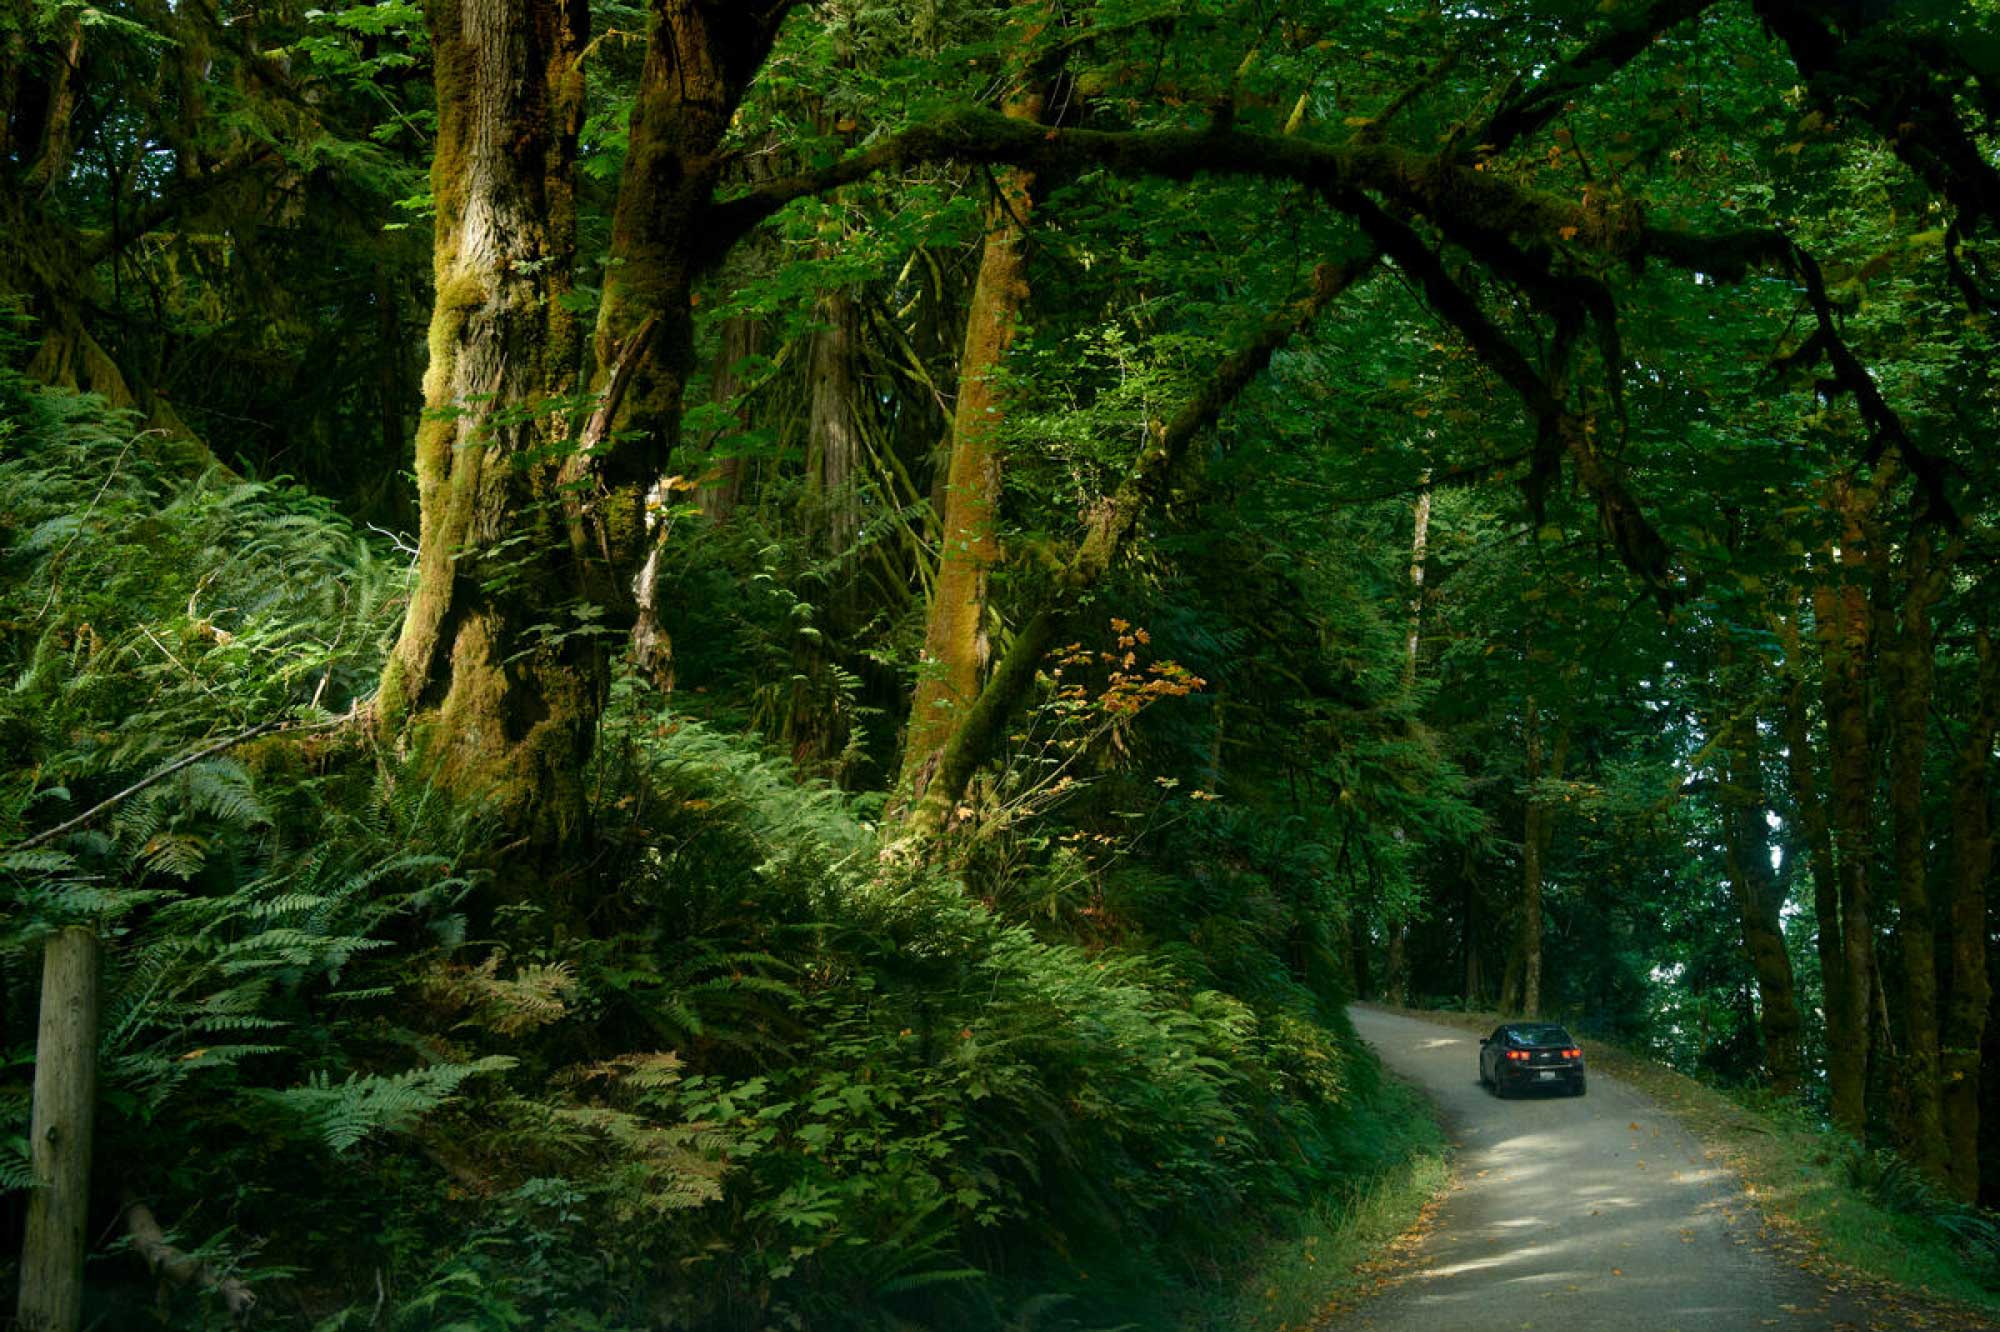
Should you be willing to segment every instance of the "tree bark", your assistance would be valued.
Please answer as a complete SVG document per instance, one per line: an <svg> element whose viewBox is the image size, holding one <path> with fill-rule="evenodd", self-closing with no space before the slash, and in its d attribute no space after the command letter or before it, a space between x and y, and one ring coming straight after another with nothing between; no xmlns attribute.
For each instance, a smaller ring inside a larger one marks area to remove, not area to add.
<svg viewBox="0 0 2000 1332"><path fill-rule="evenodd" d="M864 443L859 410L863 389L857 361L860 350L860 310L851 290L835 290L821 296L809 349L806 458L807 490L805 519L811 548L829 571L815 595L817 624L800 624L792 639L793 681L782 727L784 741L799 772L839 781L844 775L840 760L849 740L849 716L838 702L833 645L851 631L861 604L857 544L861 529L860 489Z"/></svg>
<svg viewBox="0 0 2000 1332"><path fill-rule="evenodd" d="M1545 777L1560 781L1566 767L1570 735L1567 723L1559 728L1545 767L1539 710L1532 691L1525 696L1523 721L1525 756L1524 774L1529 790L1524 804L1521 915L1516 945L1520 961L1519 1001L1521 1014L1532 1019L1540 1016L1543 963L1543 912L1544 862L1553 837L1553 810L1533 793L1533 785Z"/></svg>
<svg viewBox="0 0 2000 1332"><path fill-rule="evenodd" d="M1773 1089L1787 1095L1798 1089L1802 1070L1801 1019L1791 963L1782 925L1783 892L1771 865L1766 812L1762 741L1755 709L1722 724L1730 727L1726 763L1727 781L1722 805L1725 857L1736 898L1744 945L1756 982L1766 1070ZM1729 672L1733 664L1725 646L1722 670Z"/></svg>
<svg viewBox="0 0 2000 1332"><path fill-rule="evenodd" d="M30 1195L21 1264L18 1321L24 1332L77 1332L82 1312L84 1258L87 1246L98 1030L98 940L92 929L72 925L51 936L45 946L31 1123L30 1155L35 1187Z"/></svg>
<svg viewBox="0 0 2000 1332"><path fill-rule="evenodd" d="M582 107L581 55L589 16L583 0L440 0L429 9L439 121L432 178L437 208L434 247L435 286L423 420L415 443L421 526L416 584L378 694L377 721L388 733L418 751L436 781L472 800L492 805L511 829L545 845L569 836L583 820L582 770L592 741L603 671L601 647L592 636L547 633L582 591L568 557L555 456L568 437L566 398L575 391L580 347L575 315L565 308L575 260L574 160Z"/></svg>
<svg viewBox="0 0 2000 1332"><path fill-rule="evenodd" d="M760 350L763 331L754 316L736 314L724 319L711 379L711 400L719 406L730 406L742 392L741 364ZM697 493L697 502L705 517L717 525L729 522L741 498L745 460L735 451L714 460Z"/></svg>
<svg viewBox="0 0 2000 1332"><path fill-rule="evenodd" d="M1994 839L1990 811L1992 754L2000 713L2000 656L1987 629L1977 635L1978 687L1954 765L1952 788L1952 874L1946 911L1950 956L1950 999L1944 1013L1941 1040L1942 1118L1947 1148L1948 1186L1953 1196L1970 1203L1978 1198L1980 1178L1981 1051L1992 994L1987 967L1987 882L1993 866Z"/></svg>
<svg viewBox="0 0 2000 1332"><path fill-rule="evenodd" d="M1032 206L1033 173L1013 168L998 174L999 196L989 210L981 261L968 308L940 527L939 554L900 776L913 812L919 807L949 742L977 698L990 653L987 631L989 576L999 557L997 522L1002 482L997 437L1006 412L999 379L1029 296L1025 228ZM1022 88L1003 107L1009 119L1039 121L1044 102L1038 89Z"/></svg>
<svg viewBox="0 0 2000 1332"><path fill-rule="evenodd" d="M45 195L65 178L70 170L71 132L78 97L77 80L83 61L83 28L80 11L65 10L59 22L55 58L44 91L43 114L38 130L38 142L33 159L19 185L25 197Z"/></svg>
<svg viewBox="0 0 2000 1332"><path fill-rule="evenodd" d="M1942 1120L1935 927L1929 888L1924 800L1924 771L1934 671L1934 639L1930 612L1952 561L1950 551L1938 552L1932 532L1924 525L1908 541L1896 640L1881 653L1891 730L1889 798L1899 908L1896 927L1903 968L1903 1052L1901 1086L1908 1099L1909 1113L1905 1129L1907 1154L1925 1174L1942 1183L1948 1175L1948 1156Z"/></svg>
<svg viewBox="0 0 2000 1332"><path fill-rule="evenodd" d="M1409 571L1410 595L1404 669L1405 689L1413 689L1417 676L1420 656L1424 582L1426 573L1428 533L1431 510L1431 472L1427 466L1420 474L1418 493L1413 505L1413 525ZM1388 923L1387 966L1387 995L1393 1003L1407 1005L1409 997L1407 950L1407 921L1400 914Z"/></svg>
<svg viewBox="0 0 2000 1332"><path fill-rule="evenodd" d="M1828 1031L1828 1064L1833 1120L1857 1139L1865 1137L1875 962L1869 867L1874 831L1871 818L1875 783L1868 692L1872 647L1867 587L1860 581L1868 566L1868 538L1862 524L1870 502L1845 478L1831 482L1830 501L1843 526L1838 558L1814 594L1816 631L1821 646L1823 707L1826 718L1831 779L1829 818L1839 890L1841 952L1839 1017L1841 1029Z"/></svg>
<svg viewBox="0 0 2000 1332"><path fill-rule="evenodd" d="M1781 613L1773 616L1773 626L1784 652L1786 685L1780 701L1780 721L1798 836L1794 844L1803 846L1812 879L1816 927L1815 945L1821 971L1826 1037L1829 1049L1852 1025L1845 1015L1846 990L1841 976L1844 963L1839 906L1839 883L1825 805L1820 791L1807 704L1806 665L1796 615Z"/></svg>
<svg viewBox="0 0 2000 1332"><path fill-rule="evenodd" d="M720 144L738 99L767 52L782 5L654 0L593 344L592 410L580 431L573 429L583 330L566 304L575 262L575 154L583 91L581 56L588 12L581 0L441 0L432 11L439 124L435 169L437 283L426 384L427 416L416 449L422 521L417 583L378 697L378 720L420 754L440 784L495 808L511 831L544 848L566 844L583 830L585 769L614 654L637 617L634 583L650 550L644 504L676 436L691 351L691 293L697 240L720 166Z"/></svg>
<svg viewBox="0 0 2000 1332"><path fill-rule="evenodd" d="M863 441L857 403L862 390L856 365L859 336L859 310L851 291L834 291L821 298L818 317L823 326L812 335L809 368L810 392L807 451L808 483L812 501L815 547L836 560L851 553L860 529L860 508L857 481L862 469Z"/></svg>
<svg viewBox="0 0 2000 1332"><path fill-rule="evenodd" d="M699 271L707 210L724 166L723 141L736 107L769 50L785 6L772 0L727 5L701 0L652 0L647 50L629 125L627 156L613 213L610 252L593 343L596 371L592 386L603 417L601 428L589 431L567 470L572 507L572 536L592 599L625 615L633 578L647 553L645 499L678 441L684 389L693 358L692 286Z"/></svg>

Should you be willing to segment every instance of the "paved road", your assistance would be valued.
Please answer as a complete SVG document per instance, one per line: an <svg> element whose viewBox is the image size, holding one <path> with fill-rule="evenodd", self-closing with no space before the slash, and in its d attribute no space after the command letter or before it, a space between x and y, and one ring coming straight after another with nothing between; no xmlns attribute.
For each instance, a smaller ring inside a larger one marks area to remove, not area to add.
<svg viewBox="0 0 2000 1332"><path fill-rule="evenodd" d="M1705 1160L1696 1141L1645 1094L1593 1070L1585 1098L1562 1095L1499 1100L1477 1083L1477 1035L1357 1006L1350 1011L1356 1027L1391 1066L1437 1101L1459 1150L1457 1182L1422 1245L1414 1274L1332 1326L1345 1332L1457 1332L1461 1330L1565 1329L1569 1332L1727 1332L1773 1326L1793 1331L1869 1327L1869 1316L1810 1276L1767 1255L1752 1244L1755 1220L1728 1175Z"/></svg>

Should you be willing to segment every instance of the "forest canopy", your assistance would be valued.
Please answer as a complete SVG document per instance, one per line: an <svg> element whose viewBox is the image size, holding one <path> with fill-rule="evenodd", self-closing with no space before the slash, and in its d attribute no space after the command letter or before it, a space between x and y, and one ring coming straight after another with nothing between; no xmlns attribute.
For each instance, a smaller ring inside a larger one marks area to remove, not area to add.
<svg viewBox="0 0 2000 1332"><path fill-rule="evenodd" d="M309 1327L1166 1327L1310 1207L1351 1195L1415 1148L1418 1114L1347 1025L1357 996L1553 1018L1787 1102L1857 1153L1887 1152L1964 1218L2000 1198L2000 1035L1991 980L2000 396L2000 4L1993 0L1013 0L323 0L4 0L0 26L0 1227L28 1324ZM46 1053L54 1008L87 1016L67 1082ZM87 1248L81 1295L45 1284Z"/></svg>

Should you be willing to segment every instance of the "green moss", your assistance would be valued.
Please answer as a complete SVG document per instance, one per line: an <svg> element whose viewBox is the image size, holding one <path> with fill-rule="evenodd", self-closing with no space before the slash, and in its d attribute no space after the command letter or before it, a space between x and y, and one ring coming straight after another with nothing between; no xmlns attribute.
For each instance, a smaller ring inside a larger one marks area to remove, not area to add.
<svg viewBox="0 0 2000 1332"><path fill-rule="evenodd" d="M391 653L384 666L375 702L375 714L381 733L388 737L394 737L401 731L407 719L408 703L405 667L399 654Z"/></svg>

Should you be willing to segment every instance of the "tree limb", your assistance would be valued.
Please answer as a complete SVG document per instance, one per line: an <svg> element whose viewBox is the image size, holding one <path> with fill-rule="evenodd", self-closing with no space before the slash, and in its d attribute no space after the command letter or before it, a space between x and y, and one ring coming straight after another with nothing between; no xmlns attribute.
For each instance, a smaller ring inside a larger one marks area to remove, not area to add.
<svg viewBox="0 0 2000 1332"><path fill-rule="evenodd" d="M1591 88L1644 52L1663 33L1704 13L1717 0L1660 0L1628 23L1620 23L1547 72L1531 86L1507 101L1488 121L1473 150L1484 155L1498 155L1541 128L1562 111L1569 99Z"/></svg>
<svg viewBox="0 0 2000 1332"><path fill-rule="evenodd" d="M1785 360L1789 364L1823 355L1833 370L1838 388L1854 396L1859 413L1871 430L1871 447L1864 460L1873 465L1888 447L1893 447L1914 475L1923 499L1922 519L1956 529L1960 520L1945 491L1949 462L1924 450L1909 433L1897 412L1887 403L1873 377L1838 332L1823 276L1816 259L1801 247L1792 246L1792 261L1803 282L1818 327L1807 343Z"/></svg>
<svg viewBox="0 0 2000 1332"><path fill-rule="evenodd" d="M1578 478L1596 501L1602 526L1627 567L1664 602L1673 596L1669 550L1611 463L1598 451L1590 423L1570 410L1555 387L1530 363L1526 355L1491 321L1470 293L1450 276L1438 255L1410 228L1361 195L1339 201L1377 245L1420 285L1429 304L1466 339L1474 353L1518 393L1542 431L1538 452L1546 460L1561 452L1571 457ZM1547 476L1550 464L1538 461L1537 470Z"/></svg>
<svg viewBox="0 0 2000 1332"><path fill-rule="evenodd" d="M1977 135L1960 121L1955 88L1944 78L1969 72L1990 99L1992 91L1985 74L1960 59L1941 63L1936 57L1952 48L1950 41L1898 33L1883 19L1892 6L1859 6L1845 0L1755 0L1754 10L1787 49L1819 108L1829 116L1848 116L1858 110L1872 128L1929 187L1972 218L1982 217L2000 229L2000 172L1979 145Z"/></svg>
<svg viewBox="0 0 2000 1332"><path fill-rule="evenodd" d="M246 1321L257 1302L256 1294L241 1280L221 1273L210 1264L184 1252L170 1243L151 1210L133 1194L126 1192L121 1218L133 1247L154 1275L181 1286L196 1286L219 1296L233 1319L239 1323Z"/></svg>
<svg viewBox="0 0 2000 1332"><path fill-rule="evenodd" d="M1118 131L1050 129L1009 119L997 111L966 107L946 111L931 121L888 136L823 168L773 180L710 206L704 219L703 263L717 263L739 238L789 204L900 166L947 159L1011 165L1054 174L1094 166L1182 180L1204 175L1291 180L1327 194L1368 190L1430 218L1478 219L1490 231L1566 242L1625 258L1636 258L1645 232L1637 204L1606 191L1579 202L1529 190L1461 161L1432 157L1365 140L1331 144L1298 137L1225 129Z"/></svg>
<svg viewBox="0 0 2000 1332"><path fill-rule="evenodd" d="M346 723L350 718L342 717L333 720L303 725L281 720L264 722L247 730L205 746L164 766L67 821L16 844L10 851L26 851L43 845L62 835L87 824L103 813L162 780L198 762L272 732L321 729Z"/></svg>

